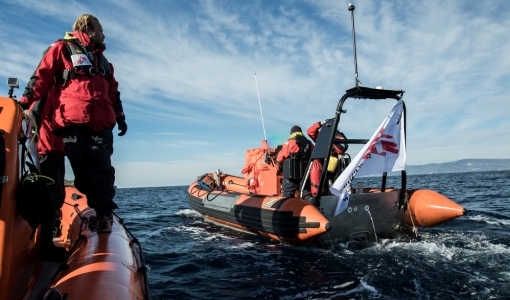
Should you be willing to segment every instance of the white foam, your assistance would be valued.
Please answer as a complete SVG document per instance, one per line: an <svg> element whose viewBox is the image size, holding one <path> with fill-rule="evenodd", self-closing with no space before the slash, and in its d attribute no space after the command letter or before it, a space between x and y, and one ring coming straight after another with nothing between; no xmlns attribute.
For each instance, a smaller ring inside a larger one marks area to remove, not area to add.
<svg viewBox="0 0 510 300"><path fill-rule="evenodd" d="M355 293L367 292L371 294L369 298L379 297L379 293L376 288L370 285L365 282L361 281L359 285L356 287L352 289L345 291L338 292L332 293L332 296L328 298L334 298L338 296L344 296L349 295ZM333 288L338 288L341 286L336 286Z"/></svg>
<svg viewBox="0 0 510 300"><path fill-rule="evenodd" d="M345 290L345 287L354 284L354 281L350 281L334 286L330 289L326 290L322 289L314 291L302 291L294 295L282 296L278 299L284 300L297 299L304 299L302 298L311 299L334 299L339 296L344 296L356 293L370 293L369 298L376 298L380 297L380 293L378 292L376 288L362 281L351 289ZM321 297L315 297L317 292ZM323 294L327 294L327 297L322 296ZM343 289L342 291L338 291L338 289Z"/></svg>
<svg viewBox="0 0 510 300"><path fill-rule="evenodd" d="M202 217L202 215L194 210L190 209L184 209L176 212L176 215L180 216L191 217Z"/></svg>
<svg viewBox="0 0 510 300"><path fill-rule="evenodd" d="M473 216L469 216L468 219L474 221L480 222L484 222L491 225L499 225L510 226L510 220L507 220L497 219L493 217L479 215L475 215Z"/></svg>

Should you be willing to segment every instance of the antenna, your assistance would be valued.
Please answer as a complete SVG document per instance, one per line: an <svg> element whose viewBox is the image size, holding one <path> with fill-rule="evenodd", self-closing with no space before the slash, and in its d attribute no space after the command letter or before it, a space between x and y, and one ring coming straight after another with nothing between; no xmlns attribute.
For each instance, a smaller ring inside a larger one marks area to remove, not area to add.
<svg viewBox="0 0 510 300"><path fill-rule="evenodd" d="M258 86L256 74L255 72L255 79L257 91L258 101L259 101L259 105L261 116L263 129L264 135L264 140L267 140L266 136L266 132L265 129L263 116L262 111L260 98Z"/></svg>
<svg viewBox="0 0 510 300"><path fill-rule="evenodd" d="M348 9L351 13L352 34L353 44L354 59L355 77L355 86L358 87L361 82L359 81L358 76L357 59L356 44L355 31L354 18L354 14L355 6L351 3L349 3L348 8Z"/></svg>

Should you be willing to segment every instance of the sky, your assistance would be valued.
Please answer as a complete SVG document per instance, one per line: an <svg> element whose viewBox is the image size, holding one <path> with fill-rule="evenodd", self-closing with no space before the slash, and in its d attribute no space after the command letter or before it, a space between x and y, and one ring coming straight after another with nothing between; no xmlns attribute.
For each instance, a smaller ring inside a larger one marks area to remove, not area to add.
<svg viewBox="0 0 510 300"><path fill-rule="evenodd" d="M185 186L191 184L199 175L217 170L241 176L246 150L260 147L264 138L272 148L285 142L293 125L299 125L304 131L315 122L334 117L338 102L348 88L355 86L351 17L348 7L349 1L267 0L238 1L122 0L80 1L0 0L3 15L0 19L0 81L14 76L20 79L20 89L14 93L20 97L44 50L53 42L63 37L79 15L86 13L96 16L103 27L107 49L104 54L114 66L128 126L128 133L122 137L115 136L112 162L116 170L116 185L120 188L162 186ZM510 159L510 1L473 1L467 0L393 1L354 1L354 10L358 74L362 86L404 90L407 113L407 166L449 162L467 158ZM395 104L394 100L378 101L353 99L346 102L339 127L350 139L368 139ZM353 158L362 146L352 145L348 151ZM66 179L73 179L71 167L66 166Z"/></svg>

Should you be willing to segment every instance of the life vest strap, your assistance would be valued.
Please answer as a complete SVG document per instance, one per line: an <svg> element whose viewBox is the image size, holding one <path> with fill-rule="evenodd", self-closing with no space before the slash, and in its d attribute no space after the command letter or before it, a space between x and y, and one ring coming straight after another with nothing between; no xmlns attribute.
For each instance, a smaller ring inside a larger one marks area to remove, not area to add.
<svg viewBox="0 0 510 300"><path fill-rule="evenodd" d="M67 59L73 63L73 69L65 69L62 75L62 79L64 80L63 87L71 79L79 77L84 75L93 76L99 74L104 77L106 77L111 74L111 71L109 63L105 56L102 53L98 55L98 60L97 64L94 64L95 60L94 56L88 47L84 46L75 39L62 39L67 49L64 53ZM74 55L80 55L84 58L88 58L90 64L86 64L75 66L72 57Z"/></svg>

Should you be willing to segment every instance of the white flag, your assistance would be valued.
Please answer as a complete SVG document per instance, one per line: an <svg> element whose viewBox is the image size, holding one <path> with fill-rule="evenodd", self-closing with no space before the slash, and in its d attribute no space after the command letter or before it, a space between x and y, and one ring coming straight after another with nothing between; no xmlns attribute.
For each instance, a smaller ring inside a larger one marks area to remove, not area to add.
<svg viewBox="0 0 510 300"><path fill-rule="evenodd" d="M348 190L353 179L358 175L366 175L387 172L405 170L406 162L404 125L402 119L404 116L402 99L400 99L389 114L375 132L369 141L356 156L347 167L340 175L330 188L331 193L339 197L339 200L335 212L335 216L339 214L348 207L349 196Z"/></svg>

